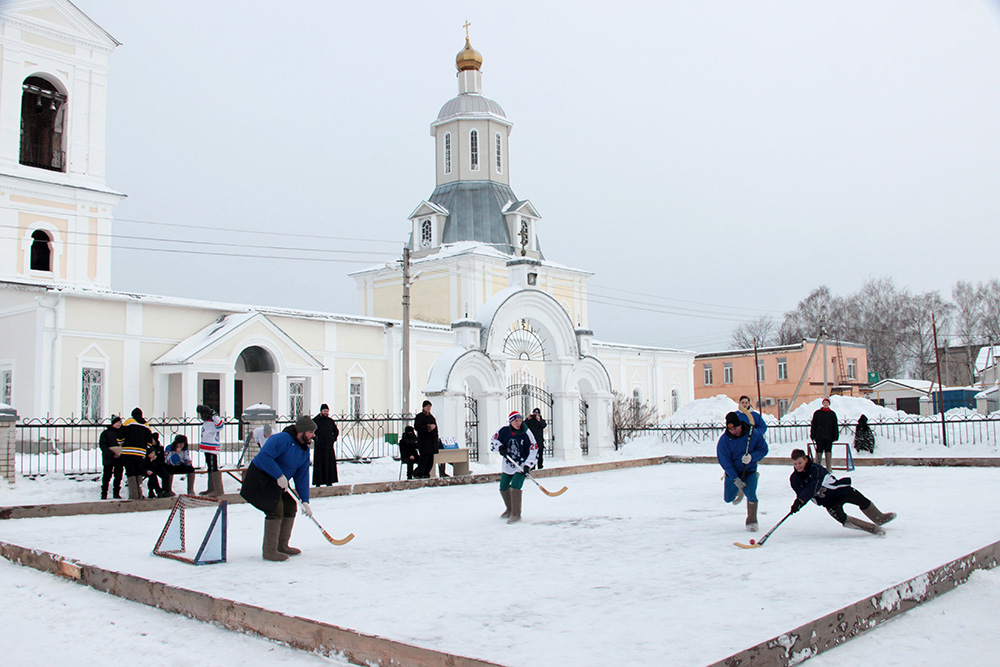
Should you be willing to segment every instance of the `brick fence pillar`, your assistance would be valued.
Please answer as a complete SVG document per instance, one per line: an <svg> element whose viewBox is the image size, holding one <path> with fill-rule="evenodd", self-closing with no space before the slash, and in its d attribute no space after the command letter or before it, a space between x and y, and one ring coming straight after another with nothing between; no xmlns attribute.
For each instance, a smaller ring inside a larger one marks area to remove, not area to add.
<svg viewBox="0 0 1000 667"><path fill-rule="evenodd" d="M10 485L16 484L15 456L16 442L16 429L17 413L14 408L4 405L0 405L0 478L5 478Z"/></svg>

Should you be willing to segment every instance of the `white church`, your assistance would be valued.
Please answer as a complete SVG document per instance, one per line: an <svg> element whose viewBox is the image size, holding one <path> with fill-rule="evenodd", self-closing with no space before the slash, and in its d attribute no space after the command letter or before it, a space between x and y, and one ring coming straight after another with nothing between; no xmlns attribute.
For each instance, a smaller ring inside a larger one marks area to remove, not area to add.
<svg viewBox="0 0 1000 667"><path fill-rule="evenodd" d="M403 269L381 266L353 273L358 289L360 316L127 293L112 288L111 246L114 235L114 209L123 197L106 180L106 89L115 39L67 0L5 0L0 11L0 402L13 406L21 417L72 417L98 421L142 405L146 416L181 417L205 402L231 418L256 402L274 406L280 415L315 414L322 402L343 415L401 412L403 405ZM400 225L400 241L408 234L412 273L420 275L410 288L409 367L411 408L430 398L443 435L483 449L510 409L540 408L549 423L556 459L574 460L613 448L611 422L613 391L651 405L666 417L693 398L693 352L596 341L588 319L587 282L591 273L553 262L540 251L542 219L532 202L515 195L510 182L512 124L499 104L483 95L482 57L467 41L456 59L458 95L443 105L430 127L436 178L434 190ZM470 422L479 432L466 435Z"/></svg>

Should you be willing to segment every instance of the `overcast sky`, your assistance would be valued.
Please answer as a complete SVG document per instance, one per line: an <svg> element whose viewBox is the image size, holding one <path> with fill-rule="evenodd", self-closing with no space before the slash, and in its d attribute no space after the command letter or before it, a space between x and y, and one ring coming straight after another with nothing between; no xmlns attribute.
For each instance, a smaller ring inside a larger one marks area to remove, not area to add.
<svg viewBox="0 0 1000 667"><path fill-rule="evenodd" d="M508 171L515 194L531 201L543 217L538 232L547 259L591 271L591 325L598 339L704 350L725 348L737 322L766 313L779 317L822 283L839 295L855 292L868 277L887 276L915 292L938 290L948 297L955 280L981 281L996 276L1000 211L1000 0L620 2L247 2L74 0L80 8L122 43L111 58L108 125L108 184L129 196L116 210L113 288L153 293L358 314L356 287L347 272L398 258L409 231L407 215L434 190L434 147L428 129L443 104L458 93L453 58L464 45L463 23L468 19L473 46L483 54L484 94L500 103L513 124ZM155 239L201 240L196 246Z"/></svg>

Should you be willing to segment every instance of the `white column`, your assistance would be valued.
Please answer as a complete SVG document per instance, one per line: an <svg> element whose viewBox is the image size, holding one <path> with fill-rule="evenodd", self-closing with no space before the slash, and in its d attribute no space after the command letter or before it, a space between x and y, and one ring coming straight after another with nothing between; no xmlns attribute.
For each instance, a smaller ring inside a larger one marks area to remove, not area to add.
<svg viewBox="0 0 1000 667"><path fill-rule="evenodd" d="M480 462L495 465L499 468L501 460L499 453L490 451L490 442L494 434L503 426L507 425L505 406L505 392L497 391L484 394L478 398L479 439L480 451Z"/></svg>
<svg viewBox="0 0 1000 667"><path fill-rule="evenodd" d="M588 404L588 426L589 436L588 447L589 455L595 455L599 456L614 451L613 425L611 412L612 408L612 394L603 392L596 394L588 395L586 399Z"/></svg>
<svg viewBox="0 0 1000 667"><path fill-rule="evenodd" d="M582 451L580 446L579 427L579 407L580 395L576 390L567 392L553 392L553 400L551 424L554 441L554 457L566 461L577 461L582 460Z"/></svg>
<svg viewBox="0 0 1000 667"><path fill-rule="evenodd" d="M235 408L235 370L229 370L221 374L220 385L220 406L219 410L222 415L230 417L238 417Z"/></svg>
<svg viewBox="0 0 1000 667"><path fill-rule="evenodd" d="M198 380L198 373L196 369L190 368L185 368L182 372L182 404L180 408L181 415L191 415L196 414L195 409L199 403Z"/></svg>

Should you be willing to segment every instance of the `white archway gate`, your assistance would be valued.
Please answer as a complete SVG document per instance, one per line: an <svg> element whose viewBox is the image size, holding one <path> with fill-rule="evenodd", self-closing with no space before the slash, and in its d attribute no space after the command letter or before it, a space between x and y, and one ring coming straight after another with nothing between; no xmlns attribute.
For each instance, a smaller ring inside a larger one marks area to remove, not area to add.
<svg viewBox="0 0 1000 667"><path fill-rule="evenodd" d="M511 273L511 287L499 292L486 302L473 319L461 320L452 324L456 345L440 356L433 367L424 393L431 398L442 436L465 434L467 389L477 406L479 455L481 461L499 459L488 451L488 443L494 432L506 423L506 397L512 354L505 346L509 333L520 323L522 327L529 325L544 351L545 390L552 395L552 415L544 415L549 422L555 458L570 461L582 459L585 445L589 454L599 454L613 449L611 422L611 382L604 365L591 353L592 331L575 328L567 312L552 296L532 286L528 276L539 263L530 259L515 259L508 263Z"/></svg>

